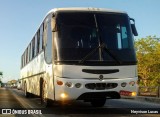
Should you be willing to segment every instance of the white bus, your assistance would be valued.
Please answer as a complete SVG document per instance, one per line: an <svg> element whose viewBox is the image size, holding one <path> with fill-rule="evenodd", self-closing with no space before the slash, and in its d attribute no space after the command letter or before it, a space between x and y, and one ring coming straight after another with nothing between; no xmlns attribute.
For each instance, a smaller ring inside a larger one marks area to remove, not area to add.
<svg viewBox="0 0 160 117"><path fill-rule="evenodd" d="M89 8L57 8L51 10L46 16L22 55L21 60L21 73L22 85L26 98L33 94L41 97L42 104L47 105L50 100L57 102L61 101L66 102L76 100L83 100L91 103L92 106L103 106L107 99L118 99L124 96L131 97L135 97L137 94L137 62L134 47L133 35L137 36L134 19L129 17L126 12L111 10L112 9Z"/></svg>

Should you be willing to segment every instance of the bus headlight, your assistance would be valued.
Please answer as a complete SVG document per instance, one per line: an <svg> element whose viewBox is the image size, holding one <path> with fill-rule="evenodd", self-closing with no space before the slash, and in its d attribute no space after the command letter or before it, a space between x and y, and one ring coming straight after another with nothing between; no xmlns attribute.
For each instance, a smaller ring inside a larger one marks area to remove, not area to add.
<svg viewBox="0 0 160 117"><path fill-rule="evenodd" d="M70 87L72 87L72 83L71 82L67 82L66 81L65 86Z"/></svg>
<svg viewBox="0 0 160 117"><path fill-rule="evenodd" d="M82 84L80 83L76 83L75 86L76 88L80 88Z"/></svg>
<svg viewBox="0 0 160 117"><path fill-rule="evenodd" d="M61 92L60 97L64 99L65 98L67 98L67 94L66 93L62 93Z"/></svg>

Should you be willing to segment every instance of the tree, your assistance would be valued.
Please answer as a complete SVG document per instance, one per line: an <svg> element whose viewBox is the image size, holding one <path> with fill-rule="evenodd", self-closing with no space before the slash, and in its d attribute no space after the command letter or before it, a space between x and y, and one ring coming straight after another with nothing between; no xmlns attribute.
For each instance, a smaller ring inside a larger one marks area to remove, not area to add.
<svg viewBox="0 0 160 117"><path fill-rule="evenodd" d="M3 76L3 72L0 71L0 76Z"/></svg>
<svg viewBox="0 0 160 117"><path fill-rule="evenodd" d="M160 46L160 38L156 38L156 36L147 36L149 37L139 39L135 41L135 45L136 51L138 62L138 74L140 82L140 85L146 86L157 85L160 77Z"/></svg>
<svg viewBox="0 0 160 117"><path fill-rule="evenodd" d="M1 83L2 83L1 79L3 76L3 72L0 71L0 86L1 88Z"/></svg>

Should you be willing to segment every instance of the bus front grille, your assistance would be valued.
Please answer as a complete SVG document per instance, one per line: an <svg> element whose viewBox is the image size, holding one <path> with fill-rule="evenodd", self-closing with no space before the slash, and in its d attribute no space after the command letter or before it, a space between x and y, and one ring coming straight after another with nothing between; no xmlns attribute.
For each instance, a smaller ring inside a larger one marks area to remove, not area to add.
<svg viewBox="0 0 160 117"><path fill-rule="evenodd" d="M116 83L89 83L84 86L88 89L95 90L99 90L110 89L115 88L119 85Z"/></svg>

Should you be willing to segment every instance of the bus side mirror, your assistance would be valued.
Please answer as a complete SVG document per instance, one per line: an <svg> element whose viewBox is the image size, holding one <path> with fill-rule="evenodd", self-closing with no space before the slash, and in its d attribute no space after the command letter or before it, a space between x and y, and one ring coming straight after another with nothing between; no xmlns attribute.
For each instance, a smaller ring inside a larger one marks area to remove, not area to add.
<svg viewBox="0 0 160 117"><path fill-rule="evenodd" d="M129 19L134 22L133 23L132 25L131 23L132 34L133 32L134 36L138 36L138 32L137 32L135 24L135 20L132 18Z"/></svg>
<svg viewBox="0 0 160 117"><path fill-rule="evenodd" d="M138 33L136 29L135 24L131 24L131 28L134 35L134 36L138 36Z"/></svg>

